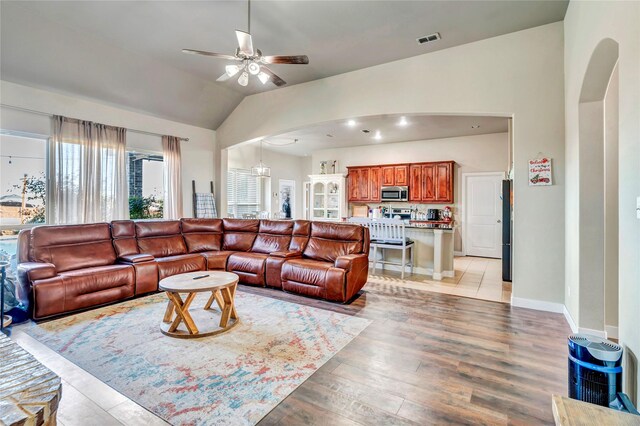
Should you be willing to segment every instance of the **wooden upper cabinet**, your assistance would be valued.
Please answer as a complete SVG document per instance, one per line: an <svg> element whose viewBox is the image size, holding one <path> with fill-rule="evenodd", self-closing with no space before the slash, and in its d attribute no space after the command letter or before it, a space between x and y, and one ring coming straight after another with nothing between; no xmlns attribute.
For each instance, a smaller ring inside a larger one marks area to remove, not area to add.
<svg viewBox="0 0 640 426"><path fill-rule="evenodd" d="M415 164L417 165L411 165L409 169L409 201L416 202L422 201L421 191L422 181L422 169L421 165Z"/></svg>
<svg viewBox="0 0 640 426"><path fill-rule="evenodd" d="M381 201L381 180L382 172L381 167L371 167L369 172L370 186L370 191L369 195L370 201L378 202Z"/></svg>
<svg viewBox="0 0 640 426"><path fill-rule="evenodd" d="M395 167L393 166L385 166L381 168L382 172L382 186L394 186L395 184Z"/></svg>
<svg viewBox="0 0 640 426"><path fill-rule="evenodd" d="M421 200L427 202L431 202L435 201L435 187L434 183L435 173L435 164L422 164L421 167Z"/></svg>
<svg viewBox="0 0 640 426"><path fill-rule="evenodd" d="M449 162L445 163L439 163L435 165L435 201L443 203L453 203L453 163Z"/></svg>
<svg viewBox="0 0 640 426"><path fill-rule="evenodd" d="M370 177L370 167L358 167L354 168L348 168L348 201L370 201L371 186Z"/></svg>
<svg viewBox="0 0 640 426"><path fill-rule="evenodd" d="M407 186L409 181L409 165L404 165L400 166L394 166L394 186Z"/></svg>
<svg viewBox="0 0 640 426"><path fill-rule="evenodd" d="M402 165L380 166L348 167L348 201L353 202L380 202L381 186L409 186L409 202L438 203L452 203L454 198L453 185L454 161L444 162L418 163Z"/></svg>

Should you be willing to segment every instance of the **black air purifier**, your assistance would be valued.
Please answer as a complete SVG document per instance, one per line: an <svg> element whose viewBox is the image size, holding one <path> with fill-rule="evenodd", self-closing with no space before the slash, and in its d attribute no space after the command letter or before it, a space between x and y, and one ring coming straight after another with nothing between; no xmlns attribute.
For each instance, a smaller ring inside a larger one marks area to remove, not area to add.
<svg viewBox="0 0 640 426"><path fill-rule="evenodd" d="M584 334L569 335L568 342L569 351L568 364L568 379L569 397L575 399L607 407L616 400L617 393L622 391L622 369L621 365L622 357L622 348L615 343L595 336Z"/></svg>

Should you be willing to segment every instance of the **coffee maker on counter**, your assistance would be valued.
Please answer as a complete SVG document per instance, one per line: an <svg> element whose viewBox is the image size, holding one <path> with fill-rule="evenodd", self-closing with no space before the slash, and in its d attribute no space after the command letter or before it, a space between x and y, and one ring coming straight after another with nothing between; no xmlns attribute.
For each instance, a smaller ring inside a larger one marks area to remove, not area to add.
<svg viewBox="0 0 640 426"><path fill-rule="evenodd" d="M440 210L438 209L428 209L427 212L427 220L430 221L439 221L440 219Z"/></svg>

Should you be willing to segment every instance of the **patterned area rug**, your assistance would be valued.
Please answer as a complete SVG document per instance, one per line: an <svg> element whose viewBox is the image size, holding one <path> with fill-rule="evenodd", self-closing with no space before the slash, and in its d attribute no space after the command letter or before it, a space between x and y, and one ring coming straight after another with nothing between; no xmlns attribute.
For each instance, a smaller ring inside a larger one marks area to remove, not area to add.
<svg viewBox="0 0 640 426"><path fill-rule="evenodd" d="M30 323L19 328L147 409L173 424L209 424L242 425L255 424L312 374L370 324L368 320L237 291L236 306L241 323L225 334L197 339L176 339L160 333L160 323L166 307L166 295L158 294L40 324ZM191 305L192 309L203 306L208 295L200 294Z"/></svg>

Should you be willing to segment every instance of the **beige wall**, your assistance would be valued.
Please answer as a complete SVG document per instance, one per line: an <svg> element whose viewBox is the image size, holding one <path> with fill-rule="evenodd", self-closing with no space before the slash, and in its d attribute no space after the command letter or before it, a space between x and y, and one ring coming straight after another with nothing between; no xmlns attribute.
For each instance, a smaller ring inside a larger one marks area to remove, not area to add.
<svg viewBox="0 0 640 426"><path fill-rule="evenodd" d="M383 114L436 113L513 116L515 181L514 300L532 299L561 312L564 295L564 170L563 24L559 22L456 47L247 97L216 131L221 148L321 122L360 116ZM539 151L554 159L554 186L530 188L527 183L527 160L537 157Z"/></svg>
<svg viewBox="0 0 640 426"><path fill-rule="evenodd" d="M183 180L183 212L185 217L192 216L191 180L196 180L199 190L203 191L208 190L210 181L214 180L214 157L216 153L216 132L211 130L162 119L149 115L110 106L91 101L7 82L1 80L0 87L3 104L112 125L150 132L188 138L191 140L181 143ZM46 116L4 108L0 108L0 128L5 129L46 135L50 135L50 119ZM159 141L159 137L151 137L130 132L128 138L140 147L152 146ZM219 188L215 193L219 194Z"/></svg>
<svg viewBox="0 0 640 426"><path fill-rule="evenodd" d="M604 151L604 180L605 184L604 191L605 207L604 211L605 233L604 258L605 302L605 329L614 334L610 337L617 338L618 316L618 258L619 254L618 239L619 228L618 223L618 187L619 183L618 178L619 171L618 164L618 136L619 122L618 115L619 93L619 75L617 66L612 75L604 103L605 124Z"/></svg>
<svg viewBox="0 0 640 426"><path fill-rule="evenodd" d="M638 110L640 103L640 2L583 2L575 1L570 3L564 22L565 44L565 98L566 156L567 188L566 193L567 245L566 256L567 306L575 321L581 326L583 313L575 299L582 291L578 264L581 257L579 235L580 224L578 207L580 203L579 183L583 173L589 173L589 169L581 169L578 108L581 90L588 64L597 45L606 38L612 38L619 45L619 132L618 136L619 162L618 218L619 222L619 339L625 350L625 390L637 402L639 375L637 359L640 355L640 251L640 221L636 217L636 199L640 194L640 122Z"/></svg>
<svg viewBox="0 0 640 426"><path fill-rule="evenodd" d="M460 225L459 209L462 193L461 189L463 173L496 171L505 173L508 169L508 143L509 139L507 133L493 134L396 143L345 148L327 149L313 152L312 157L314 173L319 173L320 161L327 160L338 160L338 172L346 173L347 166L370 165L454 160L456 164L454 182L454 204L452 205L456 221ZM457 228L455 238L455 251L462 251L460 228ZM431 208L443 208L442 204L436 205L425 205L420 209ZM416 203L406 203L407 205Z"/></svg>

